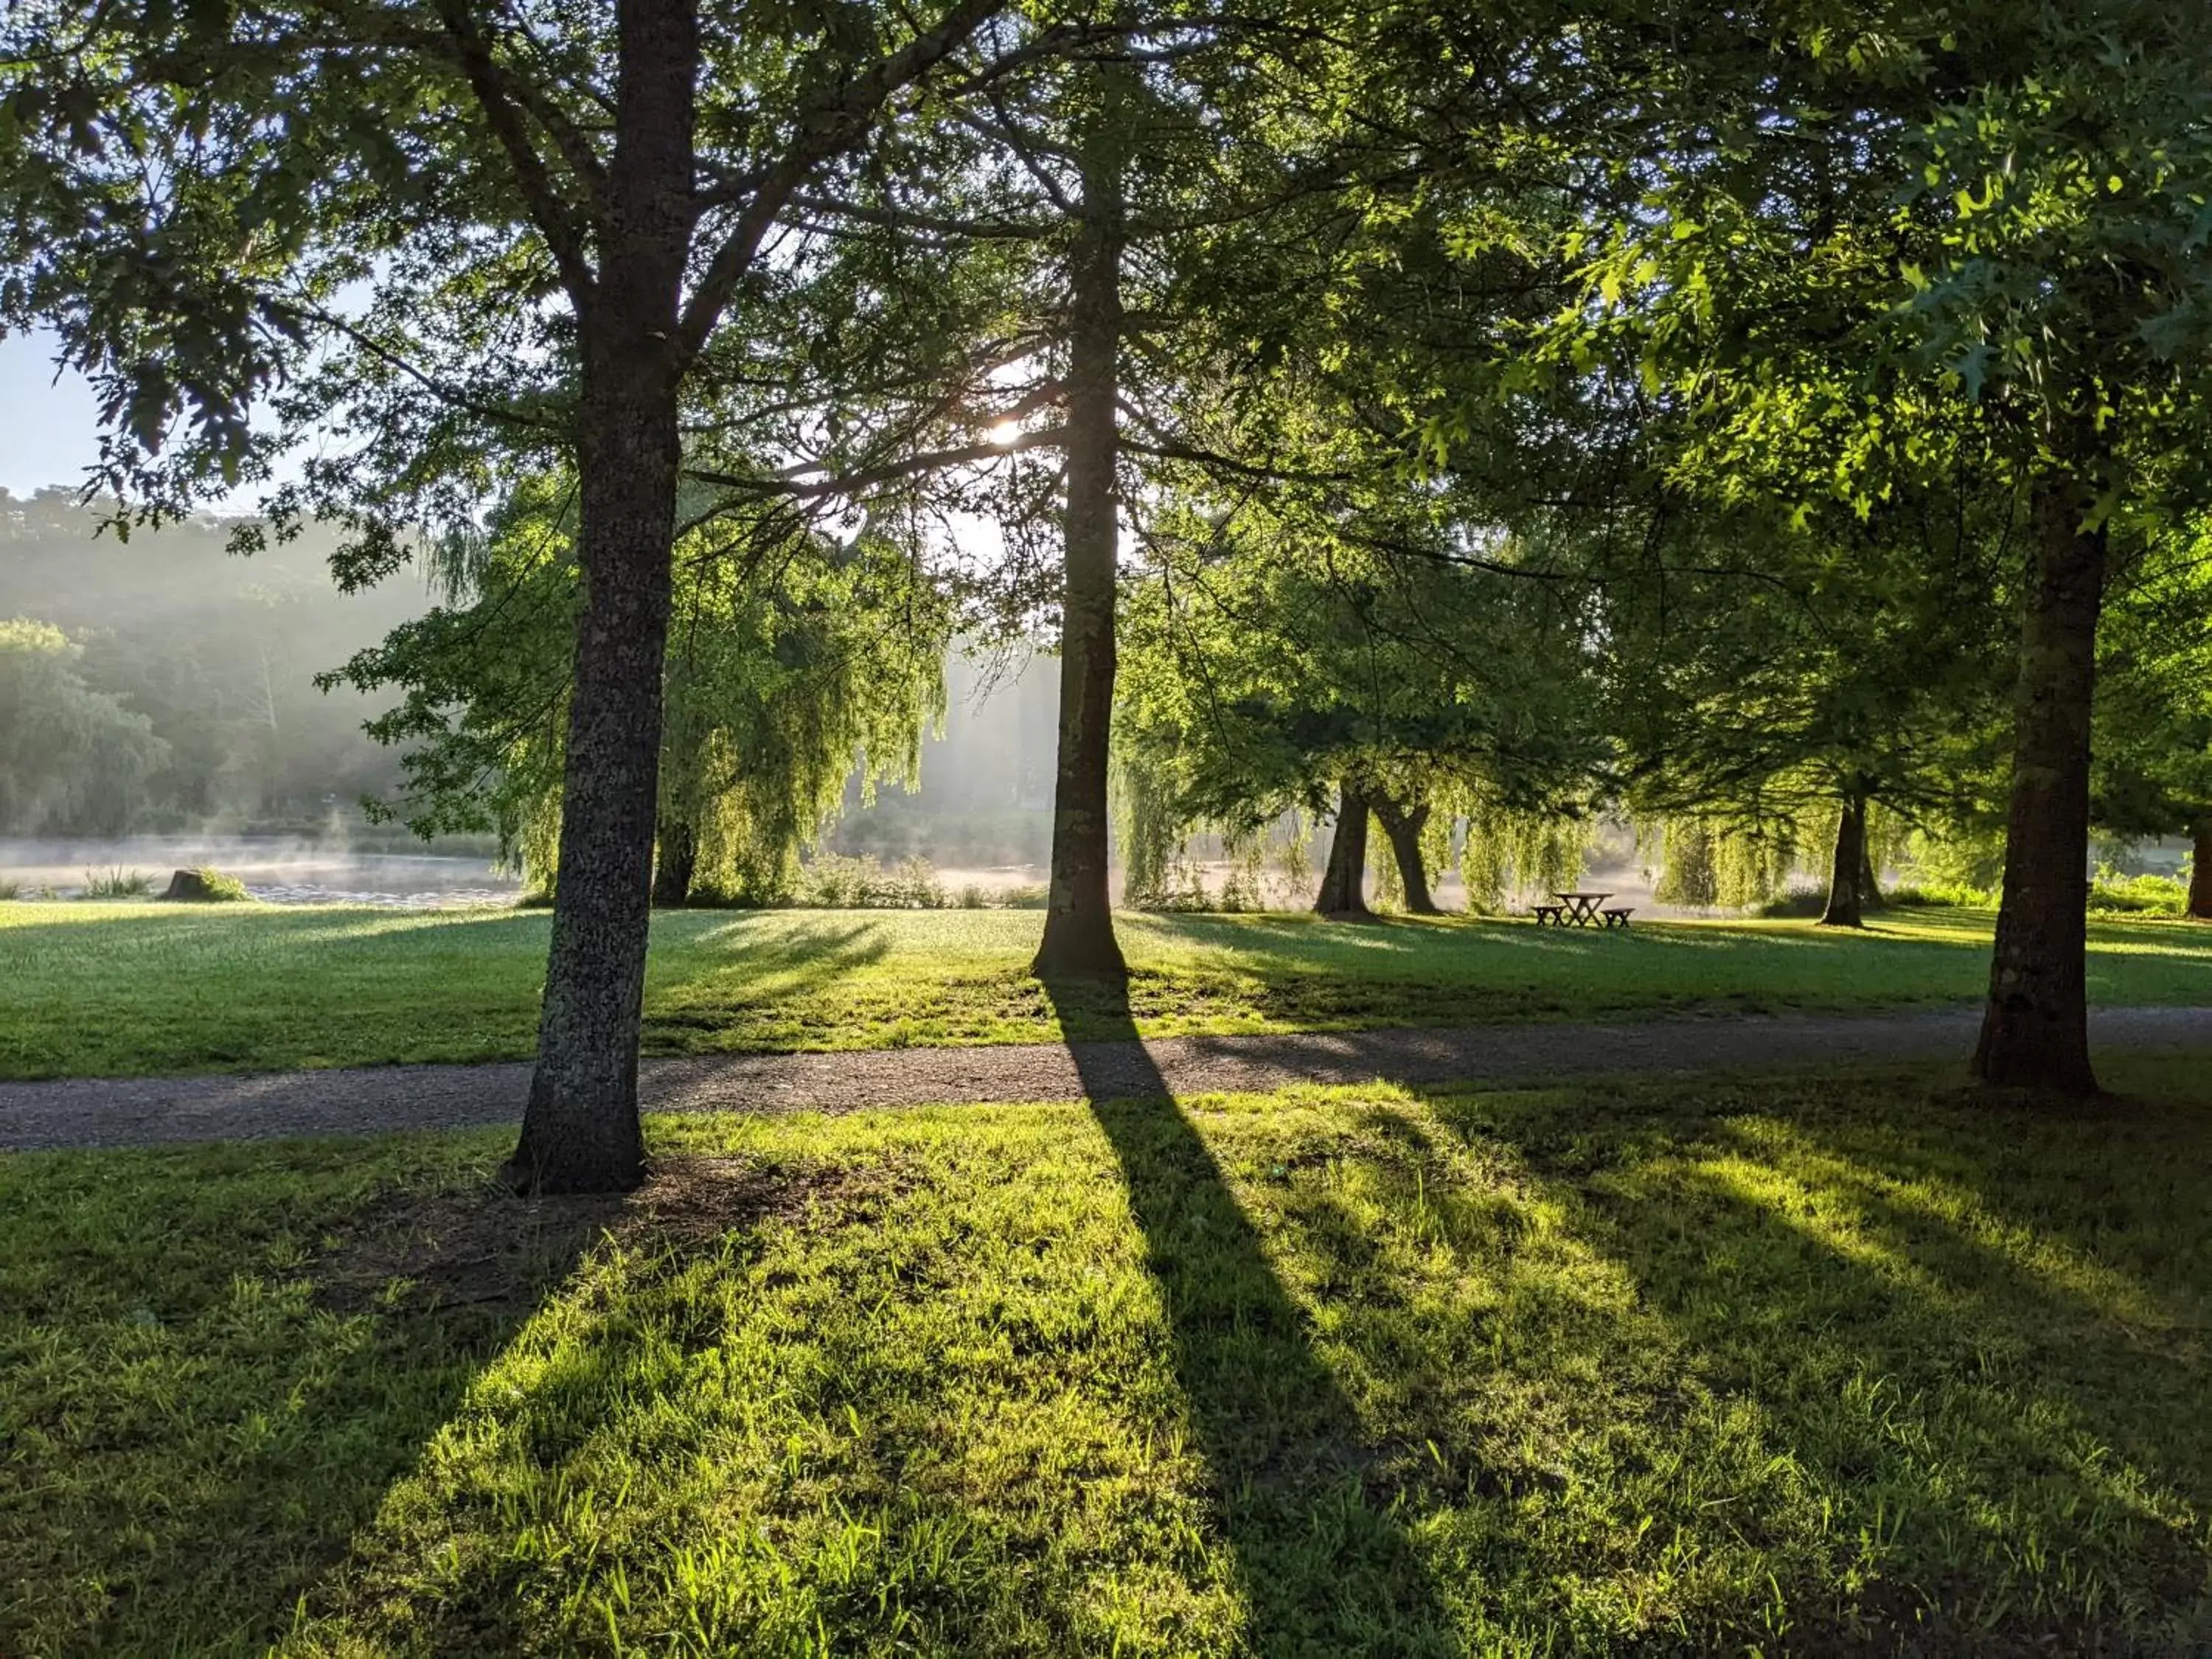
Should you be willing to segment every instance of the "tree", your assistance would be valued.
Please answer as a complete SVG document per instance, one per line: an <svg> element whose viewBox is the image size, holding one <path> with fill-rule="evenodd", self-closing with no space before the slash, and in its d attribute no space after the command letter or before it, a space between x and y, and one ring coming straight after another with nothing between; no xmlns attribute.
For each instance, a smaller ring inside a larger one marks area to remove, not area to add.
<svg viewBox="0 0 2212 1659"><path fill-rule="evenodd" d="M1279 114L1266 125L1249 113L1255 87L1287 66L1281 52L1298 34L1269 15L1159 11L1118 6L1109 32L1015 88L997 89L960 192L949 202L917 204L908 185L888 179L872 213L886 235L925 236L1000 263L1006 307L981 330L957 390L927 386L898 430L919 434L951 410L1027 463L1000 469L994 515L1019 546L1001 597L1009 610L1045 609L1056 624L1062 665L1048 904L1033 970L1042 976L1118 976L1126 971L1109 906L1110 757L1117 663L1116 608L1123 530L1145 512L1142 461L1179 448L1172 434L1176 390L1219 366L1214 336L1198 324L1212 295L1188 278L1193 249L1212 226L1266 218L1303 188L1289 176L1308 135ZM1041 520L1048 509L1058 538L1054 569L1040 581Z"/></svg>
<svg viewBox="0 0 2212 1659"><path fill-rule="evenodd" d="M1383 825L1409 910L1433 913L1424 840L1458 818L1573 811L1583 800L1601 755L1595 692L1581 642L1583 612L1572 592L1502 553L1494 569L1472 569L1412 551L1431 533L1432 554L1450 547L1449 530L1420 518L1447 505L1437 498L1401 515L1384 538L1374 521L1339 521L1333 537L1287 494L1273 493L1220 514L1202 498L1162 516L1146 538L1154 573L1129 595L1127 692L1119 716L1127 758L1167 800L1166 823L1212 823L1249 835L1292 807L1319 816L1333 799L1335 827L1316 908L1325 915L1363 915L1370 816ZM1356 544L1377 538L1398 550L1385 553Z"/></svg>
<svg viewBox="0 0 2212 1659"><path fill-rule="evenodd" d="M1109 749L1116 666L1115 595L1118 583L1121 357L1123 347L1122 264L1128 239L1127 185L1128 72L1121 66L1101 66L1091 76L1094 99L1077 126L1075 238L1069 262L1063 580L1060 599L1060 700L1053 845L1045 924L1031 971L1042 978L1126 973L1109 904Z"/></svg>
<svg viewBox="0 0 2212 1659"><path fill-rule="evenodd" d="M1747 19L1762 61L1692 60L1701 107L1634 122L1617 161L1637 200L1580 234L1592 303L1565 317L1555 348L1560 361L1598 361L1697 418L1677 465L1789 506L1839 500L1867 511L1895 485L1942 476L1958 430L1983 433L2029 525L2015 664L2008 854L1990 992L1972 1073L1983 1083L2093 1094L2086 1026L2086 869L2096 632L2118 521L2184 517L2203 501L2204 343L2212 319L2198 205L2212 188L2212 22L2198 11L2122 0L2020 6L1962 3L1879 9L1847 20Z"/></svg>
<svg viewBox="0 0 2212 1659"><path fill-rule="evenodd" d="M655 903L684 905L702 889L726 902L771 903L788 890L798 853L835 815L856 769L866 797L878 776L913 777L923 728L940 709L949 617L942 594L913 558L869 532L844 546L759 503L716 518L702 510L709 492L693 487L687 517L710 521L678 539L656 817ZM574 478L526 480L501 507L487 538L459 544L440 560L452 604L403 627L349 663L341 677L366 692L401 687L404 700L370 724L379 739L405 749L406 792L382 806L420 833L491 830L543 891L557 895L567 650L578 592Z"/></svg>
<svg viewBox="0 0 2212 1659"><path fill-rule="evenodd" d="M1624 736L1626 799L1641 816L1695 817L1710 830L1768 838L1791 848L1809 829L1833 822L1822 925L1857 927L1879 895L1871 874L1869 810L1878 804L1905 823L1965 812L1991 769L2004 680L2002 593L2007 538L2015 531L1978 473L1966 470L1948 495L1904 492L1861 520L1850 513L1817 515L1809 528L1683 501L1658 539L1658 559L1608 570L1603 607L1613 728Z"/></svg>
<svg viewBox="0 0 2212 1659"><path fill-rule="evenodd" d="M536 1069L510 1180L538 1192L623 1188L641 1177L635 1067L658 789L663 676L686 404L725 421L780 398L750 368L756 302L803 271L811 227L847 183L933 131L927 84L982 85L1050 45L1050 31L997 21L1001 0L957 0L934 20L910 26L903 9L860 5L765 15L720 0L642 0L484 12L462 0L269 0L183 8L147 4L11 11L0 46L9 118L0 133L9 319L49 319L103 396L108 481L134 487L159 514L219 481L265 476L277 441L249 423L264 398L289 437L321 426L348 439L274 496L280 520L321 511L353 526L343 576L368 581L402 557L410 525L465 530L498 464L575 470L581 583L567 710L560 867Z"/></svg>
<svg viewBox="0 0 2212 1659"><path fill-rule="evenodd" d="M1991 404L2015 423L2037 543L2033 579L2023 615L2006 864L1990 997L1973 1071L1984 1083L2094 1092L2086 1036L2086 844L2089 826L2096 641L2118 524L2169 521L2203 499L2207 382L2200 367L2212 330L2212 276L2198 257L2204 196L2212 187L2212 21L2198 11L2110 0L2102 4L1971 11L1971 21L1987 31L1961 43L1977 84L1934 112L1914 155L1951 203L1940 265L1917 276L1915 308L1966 393Z"/></svg>
<svg viewBox="0 0 2212 1659"><path fill-rule="evenodd" d="M2191 872L2185 913L2197 920L2212 920L2212 566L2206 563L2207 527L2198 522L2179 527L2145 556L2108 605L2100 642L2093 818L2104 831L2124 837L2179 834L2191 842Z"/></svg>
<svg viewBox="0 0 2212 1659"><path fill-rule="evenodd" d="M204 515L123 538L99 533L114 503L81 501L58 487L25 500L0 495L0 616L24 613L56 624L81 648L74 670L88 685L146 719L167 754L136 793L131 830L226 823L310 832L327 825L333 806L391 787L397 769L359 729L371 710L354 696L319 694L313 678L426 606L416 585L398 580L369 595L342 595L331 586L326 561L334 537L309 535L250 562L228 557L225 547L238 521Z"/></svg>
<svg viewBox="0 0 2212 1659"><path fill-rule="evenodd" d="M52 624L19 617L0 620L0 829L14 834L82 833L115 836L130 827L151 774L165 758L167 746L154 735L149 720L86 684L76 670L82 650Z"/></svg>

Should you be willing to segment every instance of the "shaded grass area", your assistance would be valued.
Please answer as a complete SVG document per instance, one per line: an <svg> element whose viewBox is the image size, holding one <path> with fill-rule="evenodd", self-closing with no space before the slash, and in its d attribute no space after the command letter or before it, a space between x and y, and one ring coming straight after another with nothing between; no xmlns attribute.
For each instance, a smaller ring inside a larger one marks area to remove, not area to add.
<svg viewBox="0 0 2212 1659"><path fill-rule="evenodd" d="M1562 933L1504 921L1339 924L1302 916L1122 916L1120 925L1133 970L1127 1002L1064 996L1056 1006L1026 970L1039 921L1011 912L664 914L655 918L644 1038L651 1054L852 1048L1092 1038L1117 1034L1129 1015L1145 1036L1636 1016L1673 1011L1850 1010L1970 1001L1985 988L1988 917L1912 912L1848 937L1797 922L1652 924L1627 933ZM526 1057L532 1048L548 923L543 914L267 908L216 912L76 904L0 904L0 1077L128 1074ZM2100 922L2092 925L2091 995L2110 1006L2199 1002L2212 997L2212 928L2183 922Z"/></svg>
<svg viewBox="0 0 2212 1659"><path fill-rule="evenodd" d="M484 1184L503 1137L466 1134L273 1148L23 1155L0 1162L0 1652L474 1653L2197 1654L2212 1638L2212 1073L2194 1060L2112 1065L2128 1100L2075 1118L1966 1103L1923 1073L1522 1091L1342 1089L1194 1101L655 1122L656 1184L627 1203L523 1206Z"/></svg>

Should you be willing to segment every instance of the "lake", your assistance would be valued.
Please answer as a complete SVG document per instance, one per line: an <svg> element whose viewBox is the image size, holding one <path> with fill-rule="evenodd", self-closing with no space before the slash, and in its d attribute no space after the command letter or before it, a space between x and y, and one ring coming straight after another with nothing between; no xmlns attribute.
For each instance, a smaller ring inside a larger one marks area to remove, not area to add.
<svg viewBox="0 0 2212 1659"><path fill-rule="evenodd" d="M45 888L64 898L81 896L89 877L138 872L149 877L157 895L178 868L212 867L239 878L255 898L276 904L341 903L426 908L512 904L522 891L520 878L495 872L485 858L426 854L359 853L342 843L284 836L145 836L111 841L0 839L0 881L14 881L25 898Z"/></svg>

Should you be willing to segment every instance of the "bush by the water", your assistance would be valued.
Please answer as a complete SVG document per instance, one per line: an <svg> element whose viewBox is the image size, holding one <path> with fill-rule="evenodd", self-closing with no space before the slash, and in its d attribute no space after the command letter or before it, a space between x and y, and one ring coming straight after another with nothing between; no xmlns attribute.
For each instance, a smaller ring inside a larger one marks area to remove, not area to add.
<svg viewBox="0 0 2212 1659"><path fill-rule="evenodd" d="M852 857L823 852L801 867L788 902L799 908L847 908L929 909L949 908L951 898L930 861L919 856L907 858L888 869L872 855Z"/></svg>
<svg viewBox="0 0 2212 1659"><path fill-rule="evenodd" d="M81 897L88 900L108 900L148 896L152 892L152 878L145 872L134 870L126 872L118 867L104 872L88 870Z"/></svg>
<svg viewBox="0 0 2212 1659"><path fill-rule="evenodd" d="M176 871L161 897L167 901L196 902L234 902L248 901L251 896L240 880L209 866L198 869Z"/></svg>
<svg viewBox="0 0 2212 1659"><path fill-rule="evenodd" d="M2124 875L2109 864L2100 864L2094 878L2089 898L2090 911L2113 915L2183 915L2186 906L2186 887L2183 880L2151 874Z"/></svg>
<svg viewBox="0 0 2212 1659"><path fill-rule="evenodd" d="M1898 907L1975 909L1995 909L1999 895L1993 890L1961 883L1925 882L1899 886L1886 896L1888 902Z"/></svg>
<svg viewBox="0 0 2212 1659"><path fill-rule="evenodd" d="M1756 907L1754 914L1766 919L1817 919L1826 912L1826 893L1820 888L1796 887L1785 891Z"/></svg>

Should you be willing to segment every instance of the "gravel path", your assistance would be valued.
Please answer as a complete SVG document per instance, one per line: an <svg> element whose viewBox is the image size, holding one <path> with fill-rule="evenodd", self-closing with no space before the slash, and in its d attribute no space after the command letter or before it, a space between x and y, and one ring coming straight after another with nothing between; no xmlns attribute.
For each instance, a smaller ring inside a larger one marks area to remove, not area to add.
<svg viewBox="0 0 2212 1659"><path fill-rule="evenodd" d="M1869 1016L1713 1017L1615 1024L1528 1024L1315 1034L1176 1037L1152 1041L647 1060L641 1089L649 1111L784 1111L1267 1090L1299 1082L1537 1080L1557 1076L1964 1058L1972 1045L1978 1008ZM530 1068L507 1063L474 1066L425 1065L241 1075L0 1083L0 1150L102 1147L470 1126L519 1121ZM2093 1017L2093 1041L2101 1051L2212 1053L2212 1007L2099 1010Z"/></svg>

